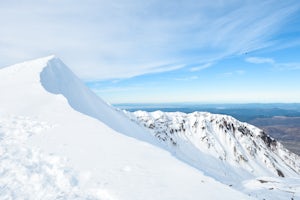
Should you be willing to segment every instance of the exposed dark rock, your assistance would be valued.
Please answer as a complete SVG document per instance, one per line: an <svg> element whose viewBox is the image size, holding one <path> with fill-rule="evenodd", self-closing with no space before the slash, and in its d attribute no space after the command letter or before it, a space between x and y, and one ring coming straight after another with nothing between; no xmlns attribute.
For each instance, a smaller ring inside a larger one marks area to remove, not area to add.
<svg viewBox="0 0 300 200"><path fill-rule="evenodd" d="M277 169L276 168L278 176L283 177L285 177L281 170Z"/></svg>
<svg viewBox="0 0 300 200"><path fill-rule="evenodd" d="M263 131L262 131L260 135L261 138L264 142L269 148L271 147L275 147L277 146L277 142L276 140L272 138Z"/></svg>
<svg viewBox="0 0 300 200"><path fill-rule="evenodd" d="M224 120L223 123L227 130L231 130L232 126L231 128L231 124L228 124L226 120Z"/></svg>
<svg viewBox="0 0 300 200"><path fill-rule="evenodd" d="M238 132L239 131L244 135L248 135L253 136L252 132L246 127L244 126L239 126L238 128Z"/></svg>
<svg viewBox="0 0 300 200"><path fill-rule="evenodd" d="M268 181L259 179L258 181L261 183L268 183Z"/></svg>
<svg viewBox="0 0 300 200"><path fill-rule="evenodd" d="M234 123L231 124L233 132L237 131L236 130L235 126L232 124Z"/></svg>
<svg viewBox="0 0 300 200"><path fill-rule="evenodd" d="M154 129L155 127L155 125L154 124L150 124L149 127L150 129Z"/></svg>
<svg viewBox="0 0 300 200"><path fill-rule="evenodd" d="M172 144L172 145L176 146L177 144L171 137L170 140Z"/></svg>

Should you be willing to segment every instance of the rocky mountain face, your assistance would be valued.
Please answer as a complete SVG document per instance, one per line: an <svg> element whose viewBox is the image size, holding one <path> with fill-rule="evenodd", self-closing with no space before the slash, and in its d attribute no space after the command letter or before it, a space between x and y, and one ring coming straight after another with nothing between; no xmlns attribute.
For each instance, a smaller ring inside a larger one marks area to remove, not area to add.
<svg viewBox="0 0 300 200"><path fill-rule="evenodd" d="M229 183L234 180L238 179L242 180L252 176L267 176L290 177L300 174L300 160L298 156L285 149L283 145L268 135L263 131L249 124L241 122L229 116L224 115L212 114L205 112L196 112L188 114L177 112L160 112L162 111L150 112L138 111L131 113L125 111L131 119L147 128L151 134L161 141L165 146L171 150L178 156L192 164L206 173L220 180L225 180Z"/></svg>

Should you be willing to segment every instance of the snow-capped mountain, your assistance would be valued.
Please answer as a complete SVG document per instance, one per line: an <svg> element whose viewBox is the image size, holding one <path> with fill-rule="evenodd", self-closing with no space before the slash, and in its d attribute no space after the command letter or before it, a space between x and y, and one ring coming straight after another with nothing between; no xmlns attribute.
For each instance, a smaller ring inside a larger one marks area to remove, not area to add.
<svg viewBox="0 0 300 200"><path fill-rule="evenodd" d="M131 118L149 129L152 134L166 145L183 159L187 160L196 167L204 171L208 174L222 180L228 180L228 184L237 179L244 179L250 176L268 176L291 177L300 175L300 157L284 148L283 145L259 129L249 124L241 122L230 116L207 113L208 112L196 112L188 114L177 112L164 112L158 111L149 113L142 111L137 111L132 113L127 113ZM206 160L211 160L208 162L202 162ZM218 169L218 173L214 172ZM237 172L240 172L237 177Z"/></svg>
<svg viewBox="0 0 300 200"><path fill-rule="evenodd" d="M54 56L50 56L0 69L0 199L115 199L142 200L152 199L171 200L226 199L293 199L300 198L299 157L287 151L282 145L253 126L238 121L228 116L197 112L192 114L153 112L154 113L141 112L130 113L118 110L103 101L81 82L62 61Z"/></svg>
<svg viewBox="0 0 300 200"><path fill-rule="evenodd" d="M210 199L253 199L247 195L215 180L172 156L169 152L162 148L155 138L148 134L144 128L131 121L128 117L103 101L92 92L55 56L48 57L22 63L0 69L0 199L103 199L107 200L122 199L126 200L169 199L175 200Z"/></svg>

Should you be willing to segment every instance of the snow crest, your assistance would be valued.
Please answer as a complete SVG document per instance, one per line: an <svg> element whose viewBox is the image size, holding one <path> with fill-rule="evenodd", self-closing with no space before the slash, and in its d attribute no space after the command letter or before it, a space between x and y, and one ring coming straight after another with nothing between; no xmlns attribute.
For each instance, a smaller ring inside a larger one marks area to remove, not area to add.
<svg viewBox="0 0 300 200"><path fill-rule="evenodd" d="M40 74L40 80L43 87L49 92L55 94L61 94L68 102L71 107L75 110L91 117L97 119L116 131L138 139L154 143L156 142L152 138L147 135L143 134L132 134L138 132L144 132L141 128L133 123L128 119L126 115L117 111L114 107L105 102L98 96L88 88L83 83L58 57L54 57L48 60L46 67L45 66Z"/></svg>

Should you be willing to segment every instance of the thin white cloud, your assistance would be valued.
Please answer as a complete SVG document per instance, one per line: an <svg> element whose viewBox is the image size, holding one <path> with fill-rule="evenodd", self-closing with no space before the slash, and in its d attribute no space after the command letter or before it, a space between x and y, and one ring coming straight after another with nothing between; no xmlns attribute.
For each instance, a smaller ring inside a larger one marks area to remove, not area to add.
<svg viewBox="0 0 300 200"><path fill-rule="evenodd" d="M233 74L233 72L225 72L227 73L223 73L222 76L227 77L234 75Z"/></svg>
<svg viewBox="0 0 300 200"><path fill-rule="evenodd" d="M294 62L280 63L275 61L274 59L270 58L255 57L252 57L245 59L245 61L250 63L257 64L269 64L273 67L280 70L296 70L300 69L300 63L298 62Z"/></svg>
<svg viewBox="0 0 300 200"><path fill-rule="evenodd" d="M206 63L206 64L199 66L190 68L190 71L192 72L199 71L210 67L214 64L212 63Z"/></svg>
<svg viewBox="0 0 300 200"><path fill-rule="evenodd" d="M221 73L221 77L226 77L239 76L243 75L247 72L243 70L234 70L236 71L226 72L222 74Z"/></svg>
<svg viewBox="0 0 300 200"><path fill-rule="evenodd" d="M114 86L116 87L109 87L98 89L100 88L92 88L93 91L97 94L109 93L116 92L129 92L143 90L143 87L133 87L135 86L129 87L120 87Z"/></svg>
<svg viewBox="0 0 300 200"><path fill-rule="evenodd" d="M247 62L255 64L263 64L267 63L270 64L274 64L275 62L274 60L270 58L256 57L248 57L250 58L246 58L246 62Z"/></svg>
<svg viewBox="0 0 300 200"><path fill-rule="evenodd" d="M176 78L175 79L175 80L180 81L188 81L195 80L199 78L198 76L188 76L190 77Z"/></svg>
<svg viewBox="0 0 300 200"><path fill-rule="evenodd" d="M297 0L278 1L274 0L263 1L259 0L247 1L232 0L222 1L216 1L196 0L175 2L170 0L166 1L153 0L149 1L127 0L112 0L108 1L100 0L75 1L67 0L48 0L44 1L26 0L19 1L13 0L0 2L0 66L4 66L25 60L50 54L55 54L63 59L81 78L90 79L124 78L147 73L162 72L172 70L198 63L214 62L225 57L243 53L267 47L274 43L270 40L289 19L295 12L299 11L300 5Z"/></svg>
<svg viewBox="0 0 300 200"><path fill-rule="evenodd" d="M299 70L300 68L300 63L294 62L296 63L277 63L274 65L277 69L284 70Z"/></svg>
<svg viewBox="0 0 300 200"><path fill-rule="evenodd" d="M242 75L246 73L244 70L236 70L235 72L240 75Z"/></svg>

